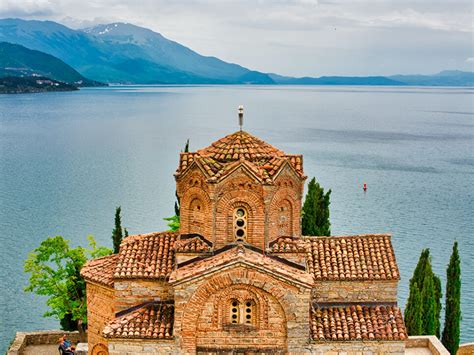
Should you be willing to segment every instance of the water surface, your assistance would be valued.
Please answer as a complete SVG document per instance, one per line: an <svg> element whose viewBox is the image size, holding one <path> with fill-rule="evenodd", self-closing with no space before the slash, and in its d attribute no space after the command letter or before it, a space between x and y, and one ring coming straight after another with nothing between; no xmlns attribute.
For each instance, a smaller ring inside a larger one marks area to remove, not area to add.
<svg viewBox="0 0 474 355"><path fill-rule="evenodd" d="M28 278L22 271L24 258L47 236L62 235L76 245L86 245L86 235L93 234L100 244L110 245L115 206L122 205L124 224L132 234L163 230L166 226L162 218L173 214L174 194L174 174L178 161L178 154L189 137L192 150L207 146L213 141L238 129L236 110L239 104L245 105L245 130L290 153L304 153L304 169L309 177L315 176L325 188L331 188L331 218L333 234L392 233L402 278L399 288L399 302L404 306L408 292L408 282L421 250L431 248L435 272L441 276L444 289L446 268L454 239L459 242L462 264L462 342L474 341L474 305L473 242L474 123L473 90L465 88L441 88L229 86L139 86L84 89L78 92L0 96L0 228L1 232L0 285L0 353L5 350L16 331L58 328L58 323L53 319L40 317L46 309L43 298L22 292ZM365 181L369 187L366 194L361 187Z"/></svg>

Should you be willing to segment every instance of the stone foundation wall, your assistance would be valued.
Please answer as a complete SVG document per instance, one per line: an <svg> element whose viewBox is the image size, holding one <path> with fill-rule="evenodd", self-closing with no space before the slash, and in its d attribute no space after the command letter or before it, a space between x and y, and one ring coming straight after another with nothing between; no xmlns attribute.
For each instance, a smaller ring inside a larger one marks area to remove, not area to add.
<svg viewBox="0 0 474 355"><path fill-rule="evenodd" d="M346 342L337 342L329 341L322 343L312 343L307 349L308 353L322 355L382 355L401 355L405 354L405 343L403 342L386 341L386 342L380 341L354 342L350 341Z"/></svg>
<svg viewBox="0 0 474 355"><path fill-rule="evenodd" d="M461 344L457 352L457 355L470 355L474 354L474 343L467 343L465 344Z"/></svg>
<svg viewBox="0 0 474 355"><path fill-rule="evenodd" d="M107 341L102 336L102 331L105 323L111 320L115 317L114 296L114 289L100 285L88 282L86 286L87 298L88 335L88 341L89 349L92 349L95 344L102 344L106 345Z"/></svg>
<svg viewBox="0 0 474 355"><path fill-rule="evenodd" d="M149 301L160 300L169 300L173 299L173 291L166 280L155 280L151 281L147 280L120 280L115 282L114 289L115 287L115 300L116 312L118 312Z"/></svg>
<svg viewBox="0 0 474 355"><path fill-rule="evenodd" d="M449 355L449 353L438 338L435 336L409 336L405 344L407 348L425 348L430 351L434 355ZM467 354L472 355L472 352Z"/></svg>
<svg viewBox="0 0 474 355"><path fill-rule="evenodd" d="M397 302L397 290L398 280L393 281L316 281L312 291L312 297L314 301L323 303L330 302Z"/></svg>
<svg viewBox="0 0 474 355"><path fill-rule="evenodd" d="M180 352L177 348L174 340L161 340L159 341L143 340L111 339L109 342L109 355L120 355L127 354L140 355L163 354L179 354Z"/></svg>
<svg viewBox="0 0 474 355"><path fill-rule="evenodd" d="M60 330L52 330L48 331L24 332L17 332L14 340L9 349L7 353L9 355L18 355L22 354L26 346L33 345L50 345L59 344L58 340L62 335L66 334L69 340L71 340L75 344L79 342L79 334L77 331L71 332Z"/></svg>

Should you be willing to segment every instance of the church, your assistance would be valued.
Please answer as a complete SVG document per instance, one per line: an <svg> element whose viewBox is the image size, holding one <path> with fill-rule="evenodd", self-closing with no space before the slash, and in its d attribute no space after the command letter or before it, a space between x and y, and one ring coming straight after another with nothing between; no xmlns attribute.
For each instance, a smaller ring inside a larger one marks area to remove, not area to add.
<svg viewBox="0 0 474 355"><path fill-rule="evenodd" d="M88 332L89 355L150 354L404 354L407 336L401 311L397 304L397 287L400 277L390 235L380 234L341 236L303 236L301 232L301 213L305 179L302 155L286 153L243 130L239 130L195 152L181 152L175 176L177 194L180 200L180 228L178 232L160 232L129 236L122 241L119 253L87 262L81 272L87 284Z"/></svg>

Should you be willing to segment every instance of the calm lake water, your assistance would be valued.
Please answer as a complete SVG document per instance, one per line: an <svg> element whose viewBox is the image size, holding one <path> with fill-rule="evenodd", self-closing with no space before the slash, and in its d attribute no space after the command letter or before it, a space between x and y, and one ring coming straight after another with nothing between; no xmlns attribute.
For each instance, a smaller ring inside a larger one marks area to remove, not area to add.
<svg viewBox="0 0 474 355"><path fill-rule="evenodd" d="M16 331L58 328L56 320L41 316L46 309L43 298L22 292L28 278L21 269L27 254L48 236L63 235L75 245L86 245L86 235L93 234L99 243L110 246L115 206L122 205L123 223L132 234L163 230L166 226L162 218L173 214L174 194L174 174L178 161L178 154L189 137L192 150L206 146L215 140L238 129L236 111L239 104L245 105L245 130L290 153L304 153L305 172L310 177L315 176L325 188L331 188L331 218L333 234L392 233L402 278L399 289L399 302L404 306L407 296L409 279L422 249L431 248L435 272L441 276L444 289L446 268L454 239L459 242L462 261L462 342L474 341L474 241L473 237L474 129L473 88L293 87L217 86L189 87L189 86L87 88L78 92L0 96L0 228L1 232L0 285L0 353L4 352ZM366 194L361 187L365 181L369 187Z"/></svg>

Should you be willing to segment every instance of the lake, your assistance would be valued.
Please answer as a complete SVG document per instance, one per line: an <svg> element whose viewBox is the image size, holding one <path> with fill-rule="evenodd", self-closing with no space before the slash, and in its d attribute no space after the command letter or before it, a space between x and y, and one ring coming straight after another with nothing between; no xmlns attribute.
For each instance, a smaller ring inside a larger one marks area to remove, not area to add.
<svg viewBox="0 0 474 355"><path fill-rule="evenodd" d="M46 309L44 298L22 292L28 278L22 271L24 259L46 236L63 235L74 245L86 245L88 234L94 235L99 244L111 246L115 207L121 205L123 224L132 234L163 230L167 227L163 219L174 214L174 178L179 152L189 137L191 150L201 148L238 129L237 106L245 105L244 129L289 153L304 154L304 169L309 178L314 176L327 189L331 188L331 212L332 234L392 233L400 271L399 302L404 307L408 294L408 282L422 249L430 248L435 272L442 278L444 293L446 269L454 240L458 240L462 262L462 342L474 341L474 241L472 233L474 229L474 125L473 88L465 88L270 86L134 86L83 89L78 92L14 95L0 95L0 227L1 231L0 286L0 353L4 352L16 331L58 328L58 321L41 317ZM365 194L361 188L364 182L369 186Z"/></svg>

